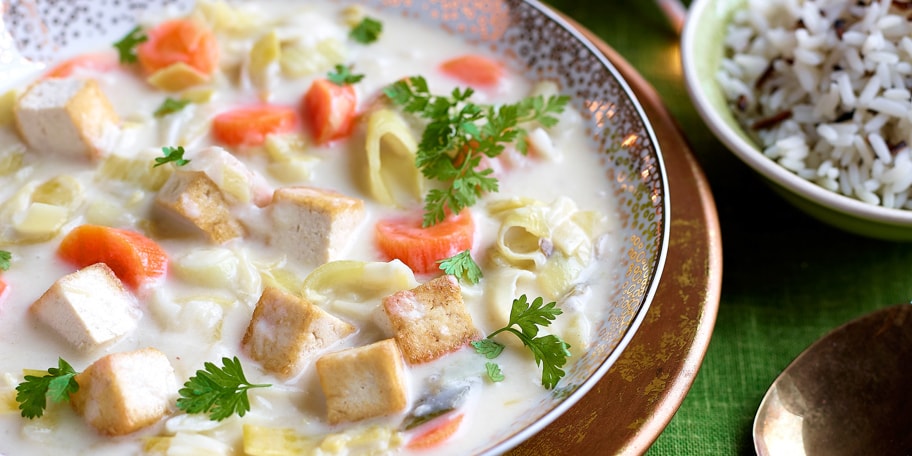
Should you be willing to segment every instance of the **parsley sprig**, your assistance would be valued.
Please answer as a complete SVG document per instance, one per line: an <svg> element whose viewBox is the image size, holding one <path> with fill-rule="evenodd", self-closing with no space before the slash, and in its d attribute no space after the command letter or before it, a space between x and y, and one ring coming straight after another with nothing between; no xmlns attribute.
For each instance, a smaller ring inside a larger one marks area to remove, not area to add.
<svg viewBox="0 0 912 456"><path fill-rule="evenodd" d="M562 312L556 305L556 301L545 304L541 297L536 298L529 304L526 295L522 295L513 301L509 320L506 326L491 333L484 339L471 343L478 353L489 359L494 359L503 351L504 346L491 338L505 331L511 333L518 337L533 354L536 364L542 367L542 385L548 389L553 389L566 372L562 369L571 353L569 351L570 346L558 336L554 335L538 336L539 328L549 326ZM498 367L487 365L492 363L487 363L486 369L490 378L494 381L502 380L503 375Z"/></svg>
<svg viewBox="0 0 912 456"><path fill-rule="evenodd" d="M12 255L10 251L0 250L0 270L7 271L11 266Z"/></svg>
<svg viewBox="0 0 912 456"><path fill-rule="evenodd" d="M432 95L424 78L419 75L395 82L384 89L384 93L395 103L405 110L429 121L423 132L416 156L416 165L425 177L447 183L445 187L430 190L425 198L423 226L427 227L442 221L448 213L456 213L475 204L484 193L498 191L498 182L490 168L480 169L482 157L495 158L505 150L506 145L514 143L520 152L528 153L527 132L521 125L534 121L545 127L554 126L558 120L554 115L562 113L570 98L565 96L553 96L546 98L539 96L528 97L516 103L496 106L475 104L469 101L474 92L472 88L456 88L447 96Z"/></svg>
<svg viewBox="0 0 912 456"><path fill-rule="evenodd" d="M203 369L197 371L195 375L188 380L179 391L179 397L176 404L178 408L190 414L201 413L207 413L212 421L221 421L236 413L242 417L251 409L247 393L248 389L269 387L269 384L252 384L246 379L239 359L235 356L232 360L223 356L221 368L210 362L206 362Z"/></svg>
<svg viewBox="0 0 912 456"><path fill-rule="evenodd" d="M350 32L350 37L355 41L362 44L369 44L377 40L382 32L383 26L381 22L375 19L368 17L364 17Z"/></svg>
<svg viewBox="0 0 912 456"><path fill-rule="evenodd" d="M337 64L334 69L328 73L327 78L329 81L339 86L354 84L361 81L365 76L362 74L355 74L351 72L351 68L340 64Z"/></svg>
<svg viewBox="0 0 912 456"><path fill-rule="evenodd" d="M161 148L164 156L154 158L155 164L153 167L161 166L172 161L177 166L183 166L189 163L192 160L183 158L185 151L181 145L176 148L168 146Z"/></svg>
<svg viewBox="0 0 912 456"><path fill-rule="evenodd" d="M15 399L19 404L19 408L23 417L31 419L41 417L47 406L48 397L54 402L64 402L69 400L69 395L77 391L79 386L75 379L77 373L70 364L58 357L58 367L47 369L47 375L42 376L26 375L23 382L16 387L17 394Z"/></svg>
<svg viewBox="0 0 912 456"><path fill-rule="evenodd" d="M449 258L438 261L439 267L445 274L452 275L461 280L467 281L472 284L477 284L483 276L482 271L478 265L473 259L471 255L471 250L467 249Z"/></svg>
<svg viewBox="0 0 912 456"><path fill-rule="evenodd" d="M113 45L117 49L119 56L119 61L122 63L134 63L138 61L136 50L136 47L148 39L147 35L143 32L140 26L136 26Z"/></svg>

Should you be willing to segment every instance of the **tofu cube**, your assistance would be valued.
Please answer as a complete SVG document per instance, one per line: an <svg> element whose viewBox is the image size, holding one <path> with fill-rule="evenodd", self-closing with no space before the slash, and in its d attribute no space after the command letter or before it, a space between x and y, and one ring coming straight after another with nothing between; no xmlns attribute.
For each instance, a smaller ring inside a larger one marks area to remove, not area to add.
<svg viewBox="0 0 912 456"><path fill-rule="evenodd" d="M347 349L322 356L316 363L319 380L327 402L327 419L330 424L337 424L393 414L403 411L407 405L407 390L405 380L405 368L399 348L393 339L386 339L369 345Z"/></svg>
<svg viewBox="0 0 912 456"><path fill-rule="evenodd" d="M112 342L133 331L142 315L134 296L126 289L121 281L105 263L96 263L60 278L40 297L30 307L30 312L76 347L83 350L92 350Z"/></svg>
<svg viewBox="0 0 912 456"><path fill-rule="evenodd" d="M78 391L70 395L70 401L74 410L102 434L113 436L128 434L155 423L167 413L171 402L177 391L177 384L173 369L166 355L154 348L146 348L134 351L109 354L96 361L75 377L79 387Z"/></svg>
<svg viewBox="0 0 912 456"><path fill-rule="evenodd" d="M363 220L365 215L364 201L327 190L300 186L276 189L270 207L274 228L269 242L283 251L288 252L289 256L311 266L317 266L340 258L354 238L354 232Z"/></svg>
<svg viewBox="0 0 912 456"><path fill-rule="evenodd" d="M450 275L445 275L429 281L411 290L405 290L384 298L383 307L390 321L396 340L410 365L431 361L456 350L477 338L477 331L463 301L461 290L455 278Z"/></svg>
<svg viewBox="0 0 912 456"><path fill-rule="evenodd" d="M155 202L160 207L200 230L214 243L220 244L245 235L245 230L232 213L224 195L217 185L203 171L190 171L178 170L172 174L157 194Z"/></svg>
<svg viewBox="0 0 912 456"><path fill-rule="evenodd" d="M17 126L22 137L29 146L38 151L78 158L83 157L97 158L105 153L101 146L106 142L105 137L117 132L119 117L98 85L96 81L90 79L68 78L45 78L31 85L19 99L15 109Z"/></svg>
<svg viewBox="0 0 912 456"><path fill-rule="evenodd" d="M306 300L273 287L266 287L257 304L242 340L242 347L249 356L260 363L265 370L284 377L296 375L301 369L309 356L327 347L353 333L356 327L326 312L322 309Z"/></svg>

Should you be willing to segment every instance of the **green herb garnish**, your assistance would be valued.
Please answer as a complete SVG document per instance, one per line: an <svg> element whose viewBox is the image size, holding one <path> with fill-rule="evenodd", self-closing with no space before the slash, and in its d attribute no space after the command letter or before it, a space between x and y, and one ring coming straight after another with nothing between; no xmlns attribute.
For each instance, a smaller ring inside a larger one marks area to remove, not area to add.
<svg viewBox="0 0 912 456"><path fill-rule="evenodd" d="M191 103L191 100L177 99L167 97L162 103L153 113L154 117L159 118L180 111Z"/></svg>
<svg viewBox="0 0 912 456"><path fill-rule="evenodd" d="M77 374L70 364L59 357L57 368L49 368L46 375L42 376L26 375L23 382L16 387L17 394L15 399L19 404L21 415L26 418L37 418L42 416L47 405L48 397L54 402L63 402L69 400L69 395L80 389L75 379Z"/></svg>
<svg viewBox="0 0 912 456"><path fill-rule="evenodd" d="M565 96L553 96L546 99L542 96L528 97L516 103L497 106L474 104L468 100L474 92L471 88L453 90L449 96L438 96L430 94L426 80L419 75L389 85L383 92L394 102L408 112L429 120L421 139L416 155L416 165L425 177L444 182L447 186L429 191L425 198L423 226L427 227L442 221L448 213L456 213L475 204L483 193L498 191L498 182L490 168L480 169L482 157L495 158L504 151L507 144L515 143L519 152L528 153L527 131L520 126L528 122L537 122L546 128L555 125L558 120L554 115L562 112L570 98Z"/></svg>
<svg viewBox="0 0 912 456"><path fill-rule="evenodd" d="M118 51L120 63L134 63L138 60L136 51L136 47L147 40L148 38L142 30L140 26L135 26L130 32L113 45Z"/></svg>
<svg viewBox="0 0 912 456"><path fill-rule="evenodd" d="M364 44L368 44L377 40L382 32L383 26L381 22L370 17L366 17L352 29L350 33L350 37L357 42Z"/></svg>
<svg viewBox="0 0 912 456"><path fill-rule="evenodd" d="M478 265L473 259L471 255L471 251L468 249L449 258L437 262L441 270L446 274L455 276L460 280L464 280L476 285L483 276L482 271Z"/></svg>
<svg viewBox="0 0 912 456"><path fill-rule="evenodd" d="M495 383L503 381L505 377L499 365L495 363L491 362L486 362L485 365L487 375L490 380Z"/></svg>
<svg viewBox="0 0 912 456"><path fill-rule="evenodd" d="M360 81L364 78L364 74L352 74L350 68L340 64L335 66L335 70L328 73L327 78L329 81L337 85L342 86L356 83Z"/></svg>
<svg viewBox="0 0 912 456"><path fill-rule="evenodd" d="M542 385L548 389L553 389L565 373L561 368L566 364L567 357L571 356L569 350L570 346L558 336L554 335L538 336L539 328L549 326L562 311L556 307L556 301L544 305L542 297L536 298L530 305L527 301L527 297L523 295L513 301L509 321L506 326L491 333L483 340L471 342L477 353L483 354L488 359L496 358L505 347L491 338L502 332L510 332L520 339L526 347L532 351L536 364L542 367ZM490 376L491 368L487 368Z"/></svg>
<svg viewBox="0 0 912 456"><path fill-rule="evenodd" d="M12 255L10 251L0 250L0 270L7 271L11 266Z"/></svg>
<svg viewBox="0 0 912 456"><path fill-rule="evenodd" d="M187 164L192 160L188 159L184 159L183 156L185 152L184 148L180 146L176 148L167 146L162 148L164 156L155 158L155 165L152 167L156 167L172 162L177 166L183 166Z"/></svg>
<svg viewBox="0 0 912 456"><path fill-rule="evenodd" d="M204 364L205 369L198 370L195 375L188 380L179 391L180 396L177 401L177 407L189 414L202 413L207 413L212 421L221 421L236 413L242 417L251 409L247 393L248 389L269 387L269 384L251 384L245 377L240 361L236 356L232 359L222 357L223 367L219 368L209 361Z"/></svg>

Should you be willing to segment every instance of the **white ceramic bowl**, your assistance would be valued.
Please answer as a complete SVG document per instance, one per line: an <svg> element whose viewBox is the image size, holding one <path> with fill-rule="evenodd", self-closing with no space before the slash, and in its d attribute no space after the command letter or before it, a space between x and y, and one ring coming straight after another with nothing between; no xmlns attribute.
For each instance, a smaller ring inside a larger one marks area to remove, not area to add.
<svg viewBox="0 0 912 456"><path fill-rule="evenodd" d="M844 230L869 237L893 240L912 241L912 211L887 208L866 203L826 189L798 176L764 155L756 143L739 124L729 108L724 95L716 81L716 75L723 57L723 42L727 25L735 11L745 6L747 0L695 0L690 7L682 36L681 51L686 87L697 110L711 130L734 154L766 179L771 186L788 201L815 218Z"/></svg>
<svg viewBox="0 0 912 456"><path fill-rule="evenodd" d="M556 80L563 93L572 96L572 105L584 115L590 142L604 155L605 176L618 203L616 215L620 225L616 281L618 285L612 294L595 300L592 305L608 305L607 319L594 323L592 330L597 343L573 362L559 388L499 432L496 439L476 442L474 454L500 454L532 436L579 400L602 376L617 359L638 328L654 295L665 259L670 225L668 191L663 162L652 128L629 87L611 63L579 32L546 7L534 1L433 1L424 2L372 0L365 2L379 8L387 8L414 19L448 31L457 39L464 39L494 50L533 80ZM131 28L136 14L146 8L161 7L161 1L74 0L66 2L13 2L7 6L4 19L11 35L4 41L0 35L0 63L16 60L8 52L15 47L29 59L50 62L93 46L109 45ZM187 8L193 2L172 0L165 3L177 8Z"/></svg>

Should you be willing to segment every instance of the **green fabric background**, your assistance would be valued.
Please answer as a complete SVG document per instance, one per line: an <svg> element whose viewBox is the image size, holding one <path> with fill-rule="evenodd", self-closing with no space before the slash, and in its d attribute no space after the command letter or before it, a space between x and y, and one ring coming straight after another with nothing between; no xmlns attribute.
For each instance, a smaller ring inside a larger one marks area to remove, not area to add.
<svg viewBox="0 0 912 456"><path fill-rule="evenodd" d="M845 233L806 217L771 191L757 176L717 142L696 113L684 87L679 63L678 40L652 0L553 0L548 3L586 26L621 54L655 87L682 128L708 178L717 202L721 226L724 270L720 307L714 333L706 357L693 386L674 418L647 454L651 456L674 455L754 455L751 430L754 415L765 390L785 366L814 340L841 324L872 310L912 299L912 243L897 243L868 239Z"/></svg>

